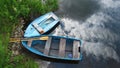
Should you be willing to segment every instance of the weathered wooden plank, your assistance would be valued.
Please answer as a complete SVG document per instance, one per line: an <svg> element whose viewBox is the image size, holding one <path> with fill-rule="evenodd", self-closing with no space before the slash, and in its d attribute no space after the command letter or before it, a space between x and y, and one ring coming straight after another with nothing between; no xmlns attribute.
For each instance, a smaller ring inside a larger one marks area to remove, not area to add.
<svg viewBox="0 0 120 68"><path fill-rule="evenodd" d="M32 43L33 40L29 40L27 43L28 46L31 47Z"/></svg>
<svg viewBox="0 0 120 68"><path fill-rule="evenodd" d="M66 39L62 39L64 38L60 39L59 52L59 56L64 57L65 55L65 51Z"/></svg>
<svg viewBox="0 0 120 68"><path fill-rule="evenodd" d="M80 42L78 41L74 41L73 44L73 58L79 58L79 50Z"/></svg>
<svg viewBox="0 0 120 68"><path fill-rule="evenodd" d="M36 40L48 40L48 36L42 36L44 37L40 37L30 38L10 38L10 41L8 42L19 42L23 41Z"/></svg>
<svg viewBox="0 0 120 68"><path fill-rule="evenodd" d="M37 26L39 25L35 23L31 24L34 25L32 26L36 28L34 29L38 29L37 30L40 34L44 33L44 31L41 27Z"/></svg>
<svg viewBox="0 0 120 68"><path fill-rule="evenodd" d="M10 41L8 42L20 42L21 40L21 38L10 38Z"/></svg>
<svg viewBox="0 0 120 68"><path fill-rule="evenodd" d="M45 45L44 54L47 55L49 54L50 47L51 43L52 37L48 37L50 38L48 39Z"/></svg>

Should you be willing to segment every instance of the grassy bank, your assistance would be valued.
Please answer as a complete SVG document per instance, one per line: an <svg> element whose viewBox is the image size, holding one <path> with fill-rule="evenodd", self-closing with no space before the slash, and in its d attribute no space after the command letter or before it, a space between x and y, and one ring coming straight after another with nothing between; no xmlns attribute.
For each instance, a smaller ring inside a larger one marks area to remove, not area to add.
<svg viewBox="0 0 120 68"><path fill-rule="evenodd" d="M30 23L27 21L30 21L34 19L34 18L43 14L50 11L56 10L58 6L57 4L57 0L46 0L46 2L44 3L40 0L0 0L0 9L1 7L0 12L0 68L15 68L13 67L18 68L38 68L38 65L33 61L34 60L28 57L26 58L25 59L26 55L23 55L25 54L15 56L12 60L11 58L12 54L11 50L8 49L8 44L10 36L14 27L18 24L19 24L19 22L21 18L24 19L25 23Z"/></svg>

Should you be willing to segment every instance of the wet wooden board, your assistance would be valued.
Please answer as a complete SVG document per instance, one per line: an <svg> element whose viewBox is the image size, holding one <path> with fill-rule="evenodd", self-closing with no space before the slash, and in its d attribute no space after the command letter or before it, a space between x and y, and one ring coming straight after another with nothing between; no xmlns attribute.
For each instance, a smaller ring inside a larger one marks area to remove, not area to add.
<svg viewBox="0 0 120 68"><path fill-rule="evenodd" d="M33 40L29 40L27 43L28 46L31 47L32 43Z"/></svg>
<svg viewBox="0 0 120 68"><path fill-rule="evenodd" d="M64 57L65 55L65 51L66 39L60 39L59 52L59 56Z"/></svg>
<svg viewBox="0 0 120 68"><path fill-rule="evenodd" d="M59 55L58 56L59 50L50 49L49 56L51 56L58 57Z"/></svg>
<svg viewBox="0 0 120 68"><path fill-rule="evenodd" d="M80 42L78 41L74 41L73 44L73 58L79 58L79 50Z"/></svg>
<svg viewBox="0 0 120 68"><path fill-rule="evenodd" d="M35 23L31 24L34 25L32 26L36 28L34 29L38 29L37 30L40 34L44 33L44 30Z"/></svg>
<svg viewBox="0 0 120 68"><path fill-rule="evenodd" d="M47 55L49 54L50 47L51 43L52 37L48 37L50 38L48 39L45 45L44 54Z"/></svg>

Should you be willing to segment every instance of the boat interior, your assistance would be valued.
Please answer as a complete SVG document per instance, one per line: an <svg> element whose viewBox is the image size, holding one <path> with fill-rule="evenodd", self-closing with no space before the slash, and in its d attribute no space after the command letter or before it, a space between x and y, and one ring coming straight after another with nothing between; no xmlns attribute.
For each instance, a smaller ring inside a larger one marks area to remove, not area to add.
<svg viewBox="0 0 120 68"><path fill-rule="evenodd" d="M48 56L58 57L69 58L79 59L80 57L80 41L78 40L69 39L61 38L53 37L49 37L48 40L35 40L27 42L27 45L35 49Z"/></svg>

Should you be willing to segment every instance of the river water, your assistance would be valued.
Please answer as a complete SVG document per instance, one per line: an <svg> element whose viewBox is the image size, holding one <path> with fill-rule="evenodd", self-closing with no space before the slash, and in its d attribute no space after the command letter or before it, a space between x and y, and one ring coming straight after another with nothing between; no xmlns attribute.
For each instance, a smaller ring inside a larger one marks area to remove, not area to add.
<svg viewBox="0 0 120 68"><path fill-rule="evenodd" d="M46 68L120 68L120 30L120 0L59 0L59 10L55 12L61 19L63 21L62 25L58 26L60 27L56 29L54 35L67 36L78 38L82 39L84 44L83 45L81 49L82 49L83 56L83 60L81 61L77 64L69 64L63 63L51 62L47 65L48 67Z"/></svg>

